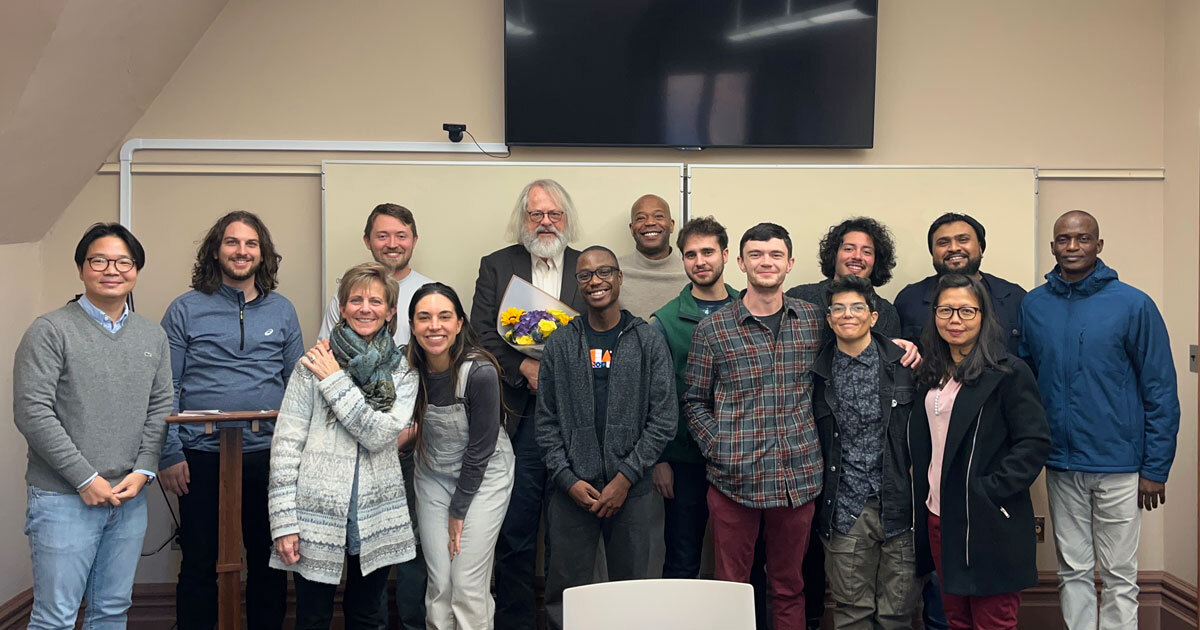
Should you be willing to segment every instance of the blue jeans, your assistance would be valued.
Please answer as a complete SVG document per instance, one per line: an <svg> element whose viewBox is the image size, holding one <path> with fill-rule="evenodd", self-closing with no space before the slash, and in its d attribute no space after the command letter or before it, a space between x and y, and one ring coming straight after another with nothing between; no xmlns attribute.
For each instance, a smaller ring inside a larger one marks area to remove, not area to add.
<svg viewBox="0 0 1200 630"><path fill-rule="evenodd" d="M87 600L82 627L86 630L124 629L136 570L142 548L147 520L146 494L144 490L118 507L102 506L87 506L77 494L61 494L27 486L28 505L25 532L29 539L31 549L34 599L29 628L36 630L69 630L74 627L81 600Z"/></svg>

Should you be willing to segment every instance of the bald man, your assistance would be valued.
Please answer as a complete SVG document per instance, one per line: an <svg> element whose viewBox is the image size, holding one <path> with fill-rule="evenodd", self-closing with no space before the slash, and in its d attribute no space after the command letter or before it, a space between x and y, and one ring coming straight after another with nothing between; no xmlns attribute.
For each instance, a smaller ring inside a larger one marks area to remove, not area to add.
<svg viewBox="0 0 1200 630"><path fill-rule="evenodd" d="M1058 264L1045 277L1048 282L1029 293L1021 303L1021 353L1038 373L1038 384L1051 429L1053 450L1046 463L1047 491L1057 550L1060 599L1067 629L1097 629L1097 602L1093 579L1096 563L1104 581L1099 610L1099 629L1138 628L1137 552L1140 533L1140 508L1150 511L1165 501L1165 483L1174 458L1180 411L1174 368L1165 324L1154 302L1143 292L1118 280L1117 272L1098 258L1104 246L1097 220L1087 212L1073 209L1055 222L1050 249Z"/></svg>
<svg viewBox="0 0 1200 630"><path fill-rule="evenodd" d="M659 308L678 295L680 291L689 281L679 257L672 256L671 237L675 227L669 204L661 197L651 194L647 194L638 198L631 207L629 228L635 244L635 251L620 258L619 262L624 278L620 301L623 308L640 317L647 319Z"/></svg>

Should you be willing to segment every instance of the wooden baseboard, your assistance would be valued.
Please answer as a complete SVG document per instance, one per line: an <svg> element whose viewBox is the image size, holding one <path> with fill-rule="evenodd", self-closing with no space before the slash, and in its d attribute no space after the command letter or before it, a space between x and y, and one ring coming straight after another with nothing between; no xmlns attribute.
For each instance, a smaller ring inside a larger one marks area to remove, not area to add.
<svg viewBox="0 0 1200 630"><path fill-rule="evenodd" d="M1196 587L1169 573L1162 571L1141 571L1139 575L1139 630L1197 630L1197 592ZM175 620L175 585L171 583L135 584L128 626L132 630L158 630L171 627ZM1038 585L1022 592L1019 628L1031 630L1060 630L1063 626L1058 595L1056 573L1040 572ZM27 624L33 601L32 589L27 589L0 606L0 630L24 628ZM294 609L294 592L289 591L289 612ZM391 628L396 626L393 608ZM393 584L389 584L388 593L394 593ZM340 606L335 609L340 617ZM340 618L335 625L340 627Z"/></svg>
<svg viewBox="0 0 1200 630"><path fill-rule="evenodd" d="M1138 576L1139 592L1139 630L1197 630L1197 591L1195 587L1168 573L1161 571L1141 571ZM1037 585L1022 592L1021 606L1019 616L1019 628L1031 630L1059 630L1064 628L1057 588L1057 574L1052 571L1039 572L1039 581ZM1097 592L1103 585L1097 577Z"/></svg>
<svg viewBox="0 0 1200 630"><path fill-rule="evenodd" d="M0 630L7 630L27 627L33 603L33 596L32 587L23 591L0 606Z"/></svg>

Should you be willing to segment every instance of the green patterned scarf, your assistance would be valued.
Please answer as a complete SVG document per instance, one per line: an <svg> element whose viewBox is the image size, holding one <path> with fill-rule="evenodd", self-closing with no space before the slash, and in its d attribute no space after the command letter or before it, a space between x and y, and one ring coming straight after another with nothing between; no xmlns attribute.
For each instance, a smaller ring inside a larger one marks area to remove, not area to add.
<svg viewBox="0 0 1200 630"><path fill-rule="evenodd" d="M329 339L334 357L361 390L367 403L377 411L389 411L397 398L391 372L401 357L401 353L384 327L369 342L365 341L346 324L344 319L336 325L331 332Z"/></svg>

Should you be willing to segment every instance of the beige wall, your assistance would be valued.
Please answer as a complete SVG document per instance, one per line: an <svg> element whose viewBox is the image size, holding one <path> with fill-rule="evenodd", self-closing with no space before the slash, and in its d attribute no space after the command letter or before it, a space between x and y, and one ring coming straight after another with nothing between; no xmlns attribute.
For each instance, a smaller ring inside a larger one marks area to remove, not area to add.
<svg viewBox="0 0 1200 630"><path fill-rule="evenodd" d="M1180 445L1168 486L1170 501L1166 510L1164 547L1167 551L1163 568L1193 584L1197 584L1197 374L1188 370L1187 345L1198 343L1197 288L1200 283L1200 175L1200 15L1200 4L1192 0L1169 0L1167 4L1164 155L1167 178L1164 188L1164 226L1163 235L1164 276L1169 279L1162 304L1173 347L1183 412L1179 437Z"/></svg>
<svg viewBox="0 0 1200 630"><path fill-rule="evenodd" d="M1186 0L962 3L955 0L883 1L880 14L876 149L836 151L707 151L686 156L692 162L1032 165L1047 168L1132 168L1168 166L1168 182L1042 182L1038 240L1049 243L1048 226L1061 210L1082 206L1100 216L1107 242L1105 259L1164 306L1177 352L1195 339L1196 156L1195 44L1200 32L1194 20L1168 19L1196 11ZM441 122L465 122L481 142L503 140L502 3L467 0L328 3L315 0L231 0L127 137L240 138L442 141ZM318 268L301 260L308 253L318 259L319 183L312 177L137 176L134 185L135 231L149 243L166 230L194 229L203 219L234 206L267 212L274 231L285 221L298 223L284 249L282 292L293 298L308 332L317 326ZM1194 514L1196 438L1192 427L1181 441L1168 511L1148 516L1141 552L1144 569L1167 569L1195 582ZM78 285L66 253L89 222L116 218L116 177L98 174L82 191L40 245L49 263L42 272L44 309L57 304ZM187 280L180 277L192 252L152 252L138 296L139 311L154 319ZM516 148L514 160L679 161L680 153L668 150ZM144 152L138 161L318 163L322 155ZM173 581L173 561L166 554L144 564L139 581ZM1193 274L1175 299L1164 296L1165 279L1188 270ZM1183 394L1195 426L1195 378ZM419 155L341 155L345 158L420 159ZM1039 552L1039 566L1053 568L1048 544ZM454 236L422 234L422 247ZM0 557L23 540L12 536L0 548ZM1051 266L1047 251L1037 251L1040 270ZM161 508L151 517L160 523L170 519ZM276 200L292 200L286 212ZM799 243L816 235L795 235Z"/></svg>
<svg viewBox="0 0 1200 630"><path fill-rule="evenodd" d="M0 565L6 569L0 573L0 602L5 601L32 585L28 540L22 533L25 522L25 499L26 442L11 420L13 371L11 358L14 354L24 331L41 311L39 306L42 289L39 276L35 273L13 273L13 270L31 270L41 266L41 245L37 243L0 245L0 269L9 270L4 287L8 298L6 307L0 310L0 370L0 411L8 420L0 422L0 495L6 508L0 511L0 532L4 532L0 546Z"/></svg>

